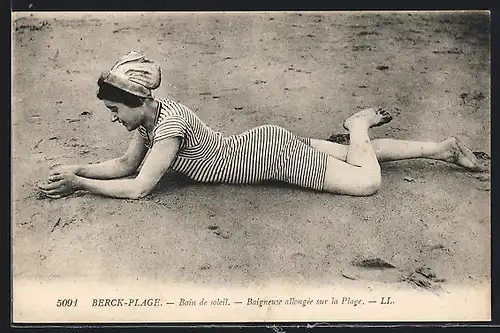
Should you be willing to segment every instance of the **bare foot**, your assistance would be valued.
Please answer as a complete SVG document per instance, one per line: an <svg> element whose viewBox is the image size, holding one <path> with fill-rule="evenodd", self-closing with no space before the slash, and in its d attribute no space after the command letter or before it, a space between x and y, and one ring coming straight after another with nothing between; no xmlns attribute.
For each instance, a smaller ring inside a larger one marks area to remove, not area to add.
<svg viewBox="0 0 500 333"><path fill-rule="evenodd" d="M450 137L441 142L443 146L443 153L436 155L436 158L446 162L452 163L458 165L467 169L473 172L480 172L487 171L487 167L481 164L474 154L469 148L464 145L460 143L458 139L454 137Z"/></svg>
<svg viewBox="0 0 500 333"><path fill-rule="evenodd" d="M348 130L352 127L354 123L362 122L368 126L368 128L373 127L380 126L389 122L392 120L392 116L386 111L380 108L369 108L360 111L347 119L344 123L344 128Z"/></svg>

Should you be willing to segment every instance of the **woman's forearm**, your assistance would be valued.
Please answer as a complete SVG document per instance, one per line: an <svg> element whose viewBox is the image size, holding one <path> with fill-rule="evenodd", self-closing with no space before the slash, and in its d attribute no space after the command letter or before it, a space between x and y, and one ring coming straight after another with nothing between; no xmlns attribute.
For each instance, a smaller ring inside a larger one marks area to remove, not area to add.
<svg viewBox="0 0 500 333"><path fill-rule="evenodd" d="M118 198L138 199L146 195L150 191L145 189L138 183L136 179L116 179L106 180L85 178L77 176L77 188L82 190L101 195Z"/></svg>
<svg viewBox="0 0 500 333"><path fill-rule="evenodd" d="M125 177L130 175L137 170L130 166L121 158L114 159L95 164L77 165L75 167L75 174L82 177L96 179L113 179L118 178Z"/></svg>

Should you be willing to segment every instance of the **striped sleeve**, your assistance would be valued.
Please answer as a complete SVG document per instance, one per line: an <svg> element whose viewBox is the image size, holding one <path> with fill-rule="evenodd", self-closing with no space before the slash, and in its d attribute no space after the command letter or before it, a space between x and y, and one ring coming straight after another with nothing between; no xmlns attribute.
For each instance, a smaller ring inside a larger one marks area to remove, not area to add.
<svg viewBox="0 0 500 333"><path fill-rule="evenodd" d="M155 129L153 134L154 136L153 143L167 138L176 137L180 137L183 143L186 138L188 129L188 125L185 119L178 115L169 115L162 119L160 123Z"/></svg>

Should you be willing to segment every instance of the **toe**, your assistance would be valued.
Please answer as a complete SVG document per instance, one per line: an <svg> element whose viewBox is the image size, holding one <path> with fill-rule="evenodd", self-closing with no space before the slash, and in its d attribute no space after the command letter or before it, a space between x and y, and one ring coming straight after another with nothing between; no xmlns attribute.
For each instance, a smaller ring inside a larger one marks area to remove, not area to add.
<svg viewBox="0 0 500 333"><path fill-rule="evenodd" d="M382 118L385 120L391 120L392 118L391 114L388 112L384 110L384 111L381 112Z"/></svg>
<svg viewBox="0 0 500 333"><path fill-rule="evenodd" d="M377 113L382 117L382 119L386 120L387 119L392 119L392 117L389 112L385 110L382 110Z"/></svg>
<svg viewBox="0 0 500 333"><path fill-rule="evenodd" d="M458 160L459 164L473 172L483 172L487 170L486 166L480 164L478 160L470 149L462 144L458 141L457 140L457 145L460 152L460 154Z"/></svg>

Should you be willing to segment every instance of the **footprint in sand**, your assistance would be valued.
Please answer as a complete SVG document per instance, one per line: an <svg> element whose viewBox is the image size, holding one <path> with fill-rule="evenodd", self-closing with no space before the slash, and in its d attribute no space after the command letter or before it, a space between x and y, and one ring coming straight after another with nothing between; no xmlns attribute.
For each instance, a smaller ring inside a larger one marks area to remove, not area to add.
<svg viewBox="0 0 500 333"><path fill-rule="evenodd" d="M395 266L385 260L378 258L366 258L364 259L359 259L351 261L351 266L342 269L341 274L344 278L352 280L362 280L375 281L389 283L395 283L400 281L402 277L401 273L397 270Z"/></svg>
<svg viewBox="0 0 500 333"><path fill-rule="evenodd" d="M223 229L216 225L211 225L207 227L209 230L213 231L214 234L222 238L227 239L231 237L231 232L227 230Z"/></svg>

